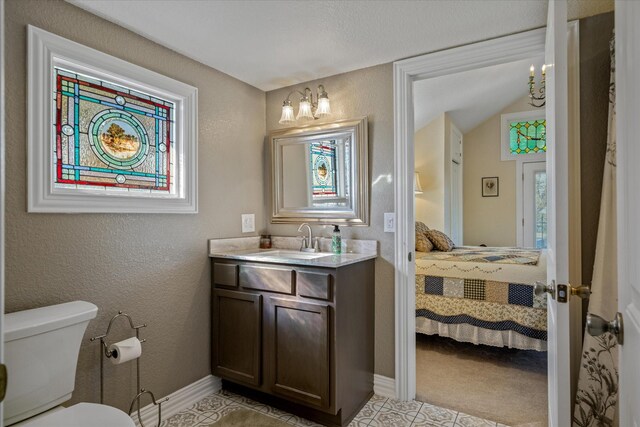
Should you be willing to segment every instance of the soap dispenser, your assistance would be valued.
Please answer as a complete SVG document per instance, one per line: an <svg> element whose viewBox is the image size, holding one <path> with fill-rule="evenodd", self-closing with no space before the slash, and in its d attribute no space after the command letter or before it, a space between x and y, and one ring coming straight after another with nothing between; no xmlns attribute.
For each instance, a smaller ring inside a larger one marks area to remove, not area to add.
<svg viewBox="0 0 640 427"><path fill-rule="evenodd" d="M335 254L341 254L342 249L341 234L340 230L338 225L334 225L334 229L332 235L332 252Z"/></svg>

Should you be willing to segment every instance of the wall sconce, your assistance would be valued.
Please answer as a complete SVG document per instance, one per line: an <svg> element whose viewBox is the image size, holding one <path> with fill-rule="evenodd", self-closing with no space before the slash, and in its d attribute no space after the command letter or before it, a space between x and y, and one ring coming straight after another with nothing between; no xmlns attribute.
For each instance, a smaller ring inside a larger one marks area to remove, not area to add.
<svg viewBox="0 0 640 427"><path fill-rule="evenodd" d="M545 106L545 90L546 78L545 74L546 70L546 65L542 65L541 74L540 88L538 89L538 93L536 96L535 81L535 69L534 65L531 65L530 69L529 84L529 96L530 100L529 104L535 107L539 108Z"/></svg>
<svg viewBox="0 0 640 427"><path fill-rule="evenodd" d="M296 90L291 91L283 103L281 119L279 121L280 124L289 124L294 123L298 120L312 120L330 116L331 112L328 95L323 85L319 85L317 89L317 102L313 102L313 95L311 90L307 86L303 92ZM290 96L296 92L301 95L297 117L294 118L294 113Z"/></svg>
<svg viewBox="0 0 640 427"><path fill-rule="evenodd" d="M420 181L419 173L415 171L414 176L414 193L417 194L422 194L423 192Z"/></svg>

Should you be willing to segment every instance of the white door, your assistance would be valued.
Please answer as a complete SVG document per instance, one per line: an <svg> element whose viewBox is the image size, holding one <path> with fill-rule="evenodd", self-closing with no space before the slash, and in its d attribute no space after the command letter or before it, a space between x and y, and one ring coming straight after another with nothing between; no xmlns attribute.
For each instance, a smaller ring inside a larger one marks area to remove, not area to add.
<svg viewBox="0 0 640 427"><path fill-rule="evenodd" d="M547 186L546 171L546 162L528 162L523 164L522 194L523 206L523 215L522 219L523 231L523 247L547 248L547 203L546 190Z"/></svg>
<svg viewBox="0 0 640 427"><path fill-rule="evenodd" d="M640 216L640 146L637 139L640 134L640 83L637 79L637 73L640 68L640 2L630 1L615 1L616 97L617 127L617 207L618 247L618 310L623 315L624 327L624 342L619 348L620 356L619 372L620 384L619 406L620 416L619 426L640 426L640 262L640 225L637 220Z"/></svg>
<svg viewBox="0 0 640 427"><path fill-rule="evenodd" d="M546 31L545 61L547 65L546 84L547 157L548 227L547 276L548 284L567 284L569 260L568 254L568 81L567 38L567 5L565 0L549 1L547 30ZM558 302L558 298L553 298L548 295L548 382L549 426L554 427L565 427L571 425L571 413L572 407L570 385L570 327L569 304Z"/></svg>

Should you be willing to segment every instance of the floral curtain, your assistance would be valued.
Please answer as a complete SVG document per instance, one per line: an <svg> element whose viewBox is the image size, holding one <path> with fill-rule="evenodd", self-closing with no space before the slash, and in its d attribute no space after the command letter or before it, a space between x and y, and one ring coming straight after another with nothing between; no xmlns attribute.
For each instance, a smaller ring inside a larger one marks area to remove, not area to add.
<svg viewBox="0 0 640 427"><path fill-rule="evenodd" d="M611 320L617 311L617 272L616 239L616 141L615 124L616 120L615 105L615 56L613 38L610 44L611 66L609 98L609 110L607 152L604 172L600 213L592 282L591 286L592 294L590 298L588 311ZM585 333L577 393L573 418L573 427L607 427L617 425L618 369L618 352L616 338L610 332L596 338Z"/></svg>

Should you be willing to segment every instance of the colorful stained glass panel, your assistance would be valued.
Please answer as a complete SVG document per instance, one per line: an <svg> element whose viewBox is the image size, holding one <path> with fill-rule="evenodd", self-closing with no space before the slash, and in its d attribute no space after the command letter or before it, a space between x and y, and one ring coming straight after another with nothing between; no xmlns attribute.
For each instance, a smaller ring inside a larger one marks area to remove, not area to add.
<svg viewBox="0 0 640 427"><path fill-rule="evenodd" d="M518 155L538 153L545 153L547 149L546 144L546 120L540 118L539 120L521 121L511 122L509 125L509 150L512 155Z"/></svg>
<svg viewBox="0 0 640 427"><path fill-rule="evenodd" d="M337 195L336 174L335 166L336 164L336 148L335 141L325 141L321 142L315 142L310 145L310 154L313 194L313 198L330 197L334 197Z"/></svg>
<svg viewBox="0 0 640 427"><path fill-rule="evenodd" d="M174 139L173 134L175 105L171 102L131 90L111 82L96 79L55 67L55 118L54 122L55 140L53 156L55 160L55 186L63 188L85 186L117 191L147 190L159 193L172 193L174 182Z"/></svg>

